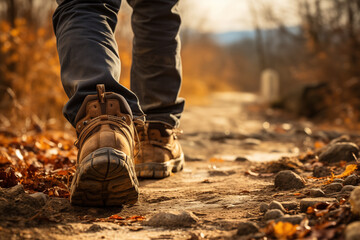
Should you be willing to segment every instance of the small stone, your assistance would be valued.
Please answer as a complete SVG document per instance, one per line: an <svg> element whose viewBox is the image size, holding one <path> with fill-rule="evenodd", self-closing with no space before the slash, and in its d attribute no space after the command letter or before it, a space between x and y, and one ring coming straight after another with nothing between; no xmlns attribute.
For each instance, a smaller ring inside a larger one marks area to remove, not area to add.
<svg viewBox="0 0 360 240"><path fill-rule="evenodd" d="M285 171L280 171L275 177L275 187L280 189L281 190L299 189L304 187L305 185L305 180L295 173L289 170L283 170Z"/></svg>
<svg viewBox="0 0 360 240"><path fill-rule="evenodd" d="M300 211L302 212L306 212L308 208L308 207L312 207L319 203L324 202L326 202L331 203L336 202L336 198L324 198L321 197L317 198L305 198L300 201Z"/></svg>
<svg viewBox="0 0 360 240"><path fill-rule="evenodd" d="M331 175L331 171L330 168L323 166L315 166L313 170L313 176L318 178L330 176Z"/></svg>
<svg viewBox="0 0 360 240"><path fill-rule="evenodd" d="M356 144L349 142L338 142L329 146L324 152L320 154L319 159L320 162L334 163L342 161L346 161L348 162L356 160L355 157L357 158L359 155L359 148Z"/></svg>
<svg viewBox="0 0 360 240"><path fill-rule="evenodd" d="M310 189L309 196L312 197L316 197L314 198L319 197L324 197L325 195L324 191L320 189Z"/></svg>
<svg viewBox="0 0 360 240"><path fill-rule="evenodd" d="M334 178L333 183L339 183L343 184L344 180L342 179L335 179Z"/></svg>
<svg viewBox="0 0 360 240"><path fill-rule="evenodd" d="M281 217L285 215L284 214L281 210L277 209L270 209L272 210L268 210L265 215L264 218L266 221L269 220L273 220Z"/></svg>
<svg viewBox="0 0 360 240"><path fill-rule="evenodd" d="M348 135L343 135L341 136L336 138L332 140L329 144L330 145L334 145L335 143L344 142L350 142L350 136Z"/></svg>
<svg viewBox="0 0 360 240"><path fill-rule="evenodd" d="M257 233L259 232L259 228L256 223L250 222L241 222L240 224L239 222L237 233L238 236L242 236L252 234Z"/></svg>
<svg viewBox="0 0 360 240"><path fill-rule="evenodd" d="M261 203L260 206L260 212L264 213L268 210L269 206L269 205L265 203Z"/></svg>
<svg viewBox="0 0 360 240"><path fill-rule="evenodd" d="M305 217L305 216L301 214L295 215L287 215L289 214L285 215L275 220L277 222L288 222L294 224L292 225L300 224L301 222Z"/></svg>
<svg viewBox="0 0 360 240"><path fill-rule="evenodd" d="M360 178L357 175L353 174L345 178L345 179L343 183L345 185L351 185L355 186L360 182Z"/></svg>
<svg viewBox="0 0 360 240"><path fill-rule="evenodd" d="M343 187L344 186L340 183L333 183L326 185L324 188L324 192L328 194L331 193L340 192Z"/></svg>
<svg viewBox="0 0 360 240"><path fill-rule="evenodd" d="M19 184L19 185L14 186L5 190L6 195L9 197L15 197L23 193L25 193L25 191L23 185Z"/></svg>
<svg viewBox="0 0 360 240"><path fill-rule="evenodd" d="M349 200L351 207L351 211L356 215L360 215L360 187L358 186L351 192Z"/></svg>
<svg viewBox="0 0 360 240"><path fill-rule="evenodd" d="M145 225L155 227L190 227L198 222L198 218L191 212L185 211L177 212L179 211L175 211L173 212L162 212L158 213L153 216L147 221L143 223Z"/></svg>
<svg viewBox="0 0 360 240"><path fill-rule="evenodd" d="M360 226L360 221L355 221L357 222L353 222L347 226L345 230L345 239L348 240L359 240L360 238L360 230L359 232Z"/></svg>
<svg viewBox="0 0 360 240"><path fill-rule="evenodd" d="M41 192L38 192L34 193L29 195L29 196L35 199L39 202L41 206L44 206L46 202L48 199L48 195L45 194Z"/></svg>
<svg viewBox="0 0 360 240"><path fill-rule="evenodd" d="M281 203L286 210L293 210L297 209L298 205L298 203L294 201L289 201L287 202L283 202Z"/></svg>
<svg viewBox="0 0 360 240"><path fill-rule="evenodd" d="M355 186L350 185L346 185L342 188L341 193L348 193L352 192L355 188Z"/></svg>
<svg viewBox="0 0 360 240"><path fill-rule="evenodd" d="M238 162L245 162L249 160L245 157L239 156L240 157L236 157L235 161Z"/></svg>
<svg viewBox="0 0 360 240"><path fill-rule="evenodd" d="M84 232L89 233L94 233L99 232L103 230L108 229L97 224L93 224Z"/></svg>
<svg viewBox="0 0 360 240"><path fill-rule="evenodd" d="M282 204L280 202L276 201L272 201L269 205L268 209L270 210L273 209L278 209L285 213L286 211Z"/></svg>

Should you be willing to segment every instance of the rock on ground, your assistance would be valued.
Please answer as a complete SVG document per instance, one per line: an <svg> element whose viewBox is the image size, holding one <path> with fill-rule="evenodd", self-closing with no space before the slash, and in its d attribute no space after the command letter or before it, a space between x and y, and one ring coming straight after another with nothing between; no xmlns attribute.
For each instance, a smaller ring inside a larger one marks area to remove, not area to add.
<svg viewBox="0 0 360 240"><path fill-rule="evenodd" d="M241 222L240 224L239 222L237 233L238 236L242 236L252 234L259 232L259 228L256 223L250 222Z"/></svg>
<svg viewBox="0 0 360 240"><path fill-rule="evenodd" d="M281 190L299 189L304 187L305 186L305 182L303 178L302 178L297 174L289 170L285 170L278 173L275 178L275 187L280 189Z"/></svg>
<svg viewBox="0 0 360 240"><path fill-rule="evenodd" d="M360 226L360 221L356 221L348 225L345 230L345 239L348 240L359 240L360 238L360 230L359 232Z"/></svg>
<svg viewBox="0 0 360 240"><path fill-rule="evenodd" d="M260 212L265 213L269 208L269 204L263 203L261 203L259 209L260 207Z"/></svg>
<svg viewBox="0 0 360 240"><path fill-rule="evenodd" d="M351 185L356 186L360 181L359 177L357 175L353 174L345 178L344 182L342 183L345 185Z"/></svg>
<svg viewBox="0 0 360 240"><path fill-rule="evenodd" d="M326 177L331 175L331 171L330 168L323 166L315 166L313 170L313 176L318 178L322 177Z"/></svg>
<svg viewBox="0 0 360 240"><path fill-rule="evenodd" d="M324 188L324 192L328 194L331 193L340 192L342 190L343 186L341 183L332 183L330 184L325 186Z"/></svg>
<svg viewBox="0 0 360 240"><path fill-rule="evenodd" d="M268 209L278 209L285 213L286 211L282 204L280 202L276 201L272 201L269 205Z"/></svg>
<svg viewBox="0 0 360 240"><path fill-rule="evenodd" d="M15 216L30 217L37 213L42 206L39 201L25 193L24 189L22 185L17 185L10 188L0 188L0 220L8 217Z"/></svg>
<svg viewBox="0 0 360 240"><path fill-rule="evenodd" d="M298 208L298 203L294 201L290 201L286 202L281 202L282 206L287 210L293 210Z"/></svg>
<svg viewBox="0 0 360 240"><path fill-rule="evenodd" d="M276 218L276 222L287 222L291 223L295 225L296 224L300 224L301 222L305 217L304 215L300 214L296 215L285 215L277 219Z"/></svg>
<svg viewBox="0 0 360 240"><path fill-rule="evenodd" d="M284 216L284 214L281 210L277 209L270 209L272 210L268 210L265 215L264 218L264 220L271 220L279 218L283 216Z"/></svg>
<svg viewBox="0 0 360 240"><path fill-rule="evenodd" d="M347 142L339 142L329 146L324 152L320 154L319 159L320 162L334 163L342 161L346 161L348 162L353 161L355 160L354 156L357 157L359 156L359 148L356 144Z"/></svg>
<svg viewBox="0 0 360 240"><path fill-rule="evenodd" d="M355 188L355 186L350 185L346 185L342 188L341 193L348 193L352 192Z"/></svg>
<svg viewBox="0 0 360 240"><path fill-rule="evenodd" d="M351 205L351 210L354 214L359 215L360 215L360 187L356 187L351 193L350 196L349 201Z"/></svg>
<svg viewBox="0 0 360 240"><path fill-rule="evenodd" d="M336 202L336 198L305 198L300 201L300 211L302 212L306 212L308 208L308 207L312 207L316 205L318 203L324 202L328 202L331 203Z"/></svg>
<svg viewBox="0 0 360 240"><path fill-rule="evenodd" d="M310 189L309 196L312 197L325 197L325 194L323 190L315 188L316 189Z"/></svg>
<svg viewBox="0 0 360 240"><path fill-rule="evenodd" d="M143 224L148 226L157 227L190 227L198 222L198 218L191 212L186 211L182 211L180 212L161 212L153 216L147 221L146 220Z"/></svg>

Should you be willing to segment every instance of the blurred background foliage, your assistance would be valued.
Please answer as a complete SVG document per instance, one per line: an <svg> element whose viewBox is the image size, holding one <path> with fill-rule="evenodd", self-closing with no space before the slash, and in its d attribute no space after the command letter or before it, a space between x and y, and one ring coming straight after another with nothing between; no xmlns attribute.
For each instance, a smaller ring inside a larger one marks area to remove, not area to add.
<svg viewBox="0 0 360 240"><path fill-rule="evenodd" d="M300 22L297 26L288 26L280 14L276 12L276 6L253 1L248 7L252 15L253 30L249 36L225 44L217 39L220 36L195 30L184 25L181 31L182 43L183 74L184 78L181 95L187 99L189 104L203 104L206 96L215 91L241 91L258 92L261 72L267 68L275 69L280 75L282 97L275 105L308 117L328 120L347 126L357 126L360 116L360 0L292 0ZM62 107L67 99L60 82L60 70L56 47L56 40L53 33L51 17L56 5L54 0L1 0L0 5L0 116L1 130L16 128L22 131L32 128L70 127L62 116ZM129 87L130 77L132 34L130 23L131 10L124 1L119 16L119 22L116 34L122 66L120 82ZM191 1L184 1L181 7L184 22L191 21L186 13L191 6ZM273 23L273 28L269 29L262 26L263 21ZM207 20L204 18L199 25Z"/></svg>

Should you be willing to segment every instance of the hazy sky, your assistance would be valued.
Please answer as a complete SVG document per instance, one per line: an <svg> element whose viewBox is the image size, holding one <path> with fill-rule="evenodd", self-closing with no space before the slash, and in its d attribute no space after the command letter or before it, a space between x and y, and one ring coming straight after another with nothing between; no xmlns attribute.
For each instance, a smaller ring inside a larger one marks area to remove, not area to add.
<svg viewBox="0 0 360 240"><path fill-rule="evenodd" d="M221 32L253 29L253 19L249 5L252 4L259 11L259 15L261 15L261 9L265 6L271 6L277 14L287 25L291 26L296 25L299 21L296 15L296 0L180 0L180 6L183 17L183 26L203 31L204 32ZM273 26L266 21L262 22L262 26L268 28Z"/></svg>

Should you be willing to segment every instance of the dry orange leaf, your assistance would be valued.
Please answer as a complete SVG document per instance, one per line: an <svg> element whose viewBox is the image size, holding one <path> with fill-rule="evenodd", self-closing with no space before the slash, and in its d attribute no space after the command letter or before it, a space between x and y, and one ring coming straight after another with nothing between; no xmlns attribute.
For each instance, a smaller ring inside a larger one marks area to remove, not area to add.
<svg viewBox="0 0 360 240"><path fill-rule="evenodd" d="M222 163L225 161L223 159L219 158L212 157L212 159L211 157L209 161L212 163Z"/></svg>
<svg viewBox="0 0 360 240"><path fill-rule="evenodd" d="M124 220L124 218L116 214L114 215L113 215L107 218L111 219L122 220Z"/></svg>
<svg viewBox="0 0 360 240"><path fill-rule="evenodd" d="M315 149L319 149L325 146L324 142L320 141L316 141L314 144Z"/></svg>
<svg viewBox="0 0 360 240"><path fill-rule="evenodd" d="M283 238L284 240L287 239L292 238L295 233L296 233L299 225L294 225L288 222L283 222L279 221L281 222L276 223L274 227L274 233L277 238L282 240Z"/></svg>
<svg viewBox="0 0 360 240"><path fill-rule="evenodd" d="M357 169L357 165L355 164L352 164L348 165L343 173L339 175L336 175L335 178L341 178L346 177L350 175Z"/></svg>

